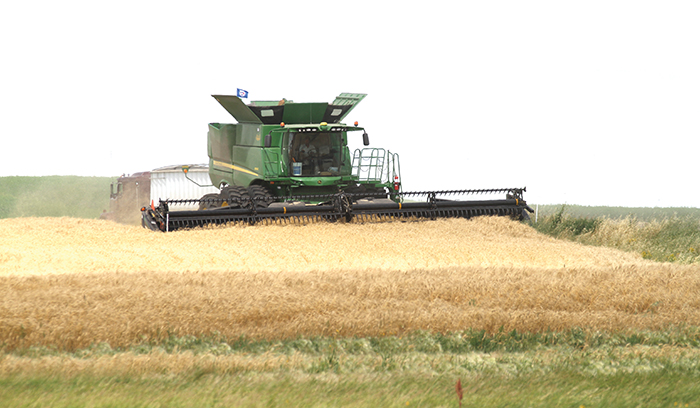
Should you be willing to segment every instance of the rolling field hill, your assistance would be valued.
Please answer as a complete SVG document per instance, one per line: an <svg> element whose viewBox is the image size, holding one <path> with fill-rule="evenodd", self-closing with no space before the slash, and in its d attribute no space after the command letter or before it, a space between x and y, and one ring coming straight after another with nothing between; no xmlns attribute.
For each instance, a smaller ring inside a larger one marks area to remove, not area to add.
<svg viewBox="0 0 700 408"><path fill-rule="evenodd" d="M365 224L325 224L225 228L177 232L165 234L98 220L24 218L0 220L1 241L0 258L0 308L6 312L0 324L0 342L9 349L41 345L73 350L101 342L124 348L145 339L158 340L167 334L196 335L218 333L230 338L242 336L267 340L300 336L363 336L400 335L420 330L451 331L467 328L482 329L492 333L500 329L538 332L586 327L598 330L655 329L679 323L700 325L700 279L697 266L653 263L635 254L552 239L523 224L502 218L457 219L420 222Z"/></svg>
<svg viewBox="0 0 700 408"><path fill-rule="evenodd" d="M623 207L601 206L589 206L573 205L552 204L548 205L531 205L533 208L538 207L538 216L543 217L551 216L563 210L568 215L575 218L590 218L623 219L630 217L643 222L659 221L672 218L683 218L688 217L696 219L700 219L700 208L688 207Z"/></svg>
<svg viewBox="0 0 700 408"><path fill-rule="evenodd" d="M117 178L102 177L55 176L34 177L17 176L13 177L0 177L0 218L27 217L59 217L64 216L82 218L98 218L102 211L109 210L110 183L114 182Z"/></svg>

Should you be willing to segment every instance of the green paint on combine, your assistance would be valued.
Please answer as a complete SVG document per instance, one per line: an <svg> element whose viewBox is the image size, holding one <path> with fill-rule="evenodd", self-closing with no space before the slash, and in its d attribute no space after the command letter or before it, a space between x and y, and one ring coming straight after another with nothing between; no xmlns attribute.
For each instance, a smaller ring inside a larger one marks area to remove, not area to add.
<svg viewBox="0 0 700 408"><path fill-rule="evenodd" d="M208 144L210 175L213 185L222 188L235 186L242 187L258 186L262 188L257 190L274 198L284 197L333 194L341 191L362 189L377 192L385 189L395 191L394 181L400 179L397 155L382 150L383 158L376 160L377 149L365 149L351 155L348 146L348 137L367 137L362 127L340 123L347 115L366 95L345 93L338 96L333 103L297 103L290 101L255 101L248 105L236 96L213 95L215 99L237 120L237 124L209 123ZM374 178L362 177L357 170L353 175L353 158L365 173L378 173ZM391 168L383 168L386 163L394 164ZM239 187L238 194L244 193Z"/></svg>

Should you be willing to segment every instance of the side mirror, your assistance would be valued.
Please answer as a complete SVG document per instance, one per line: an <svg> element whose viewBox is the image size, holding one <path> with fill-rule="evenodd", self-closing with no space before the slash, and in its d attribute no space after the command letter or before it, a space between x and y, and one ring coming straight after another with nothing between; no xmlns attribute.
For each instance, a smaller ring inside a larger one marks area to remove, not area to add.
<svg viewBox="0 0 700 408"><path fill-rule="evenodd" d="M365 132L363 132L363 142L364 146L368 146L370 144L368 134Z"/></svg>
<svg viewBox="0 0 700 408"><path fill-rule="evenodd" d="M269 133L265 135L264 140L264 147L267 148L271 147L271 133Z"/></svg>

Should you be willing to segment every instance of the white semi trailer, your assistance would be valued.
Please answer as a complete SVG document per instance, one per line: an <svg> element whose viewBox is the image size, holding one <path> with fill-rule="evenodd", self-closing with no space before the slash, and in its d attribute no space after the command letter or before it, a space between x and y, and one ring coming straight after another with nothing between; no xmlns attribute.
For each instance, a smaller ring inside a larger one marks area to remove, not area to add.
<svg viewBox="0 0 700 408"><path fill-rule="evenodd" d="M211 185L208 166L203 164L195 164L193 165L177 165L161 167L150 171L121 176L111 187L109 212L105 211L100 218L135 225L141 223L141 208L153 204L157 206L161 200L178 200L197 199L208 193L219 193L219 189ZM195 210L199 207L197 201L190 203L184 203L173 208L172 211L185 210Z"/></svg>

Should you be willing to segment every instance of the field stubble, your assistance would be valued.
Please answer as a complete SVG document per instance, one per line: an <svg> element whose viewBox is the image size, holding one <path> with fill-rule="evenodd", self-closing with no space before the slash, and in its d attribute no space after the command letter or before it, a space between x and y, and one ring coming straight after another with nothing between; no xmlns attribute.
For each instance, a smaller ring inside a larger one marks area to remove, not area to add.
<svg viewBox="0 0 700 408"><path fill-rule="evenodd" d="M215 335L233 338L277 339L320 336L342 337L400 335L420 330L443 332L471 329L541 332L581 327L596 330L656 329L679 325L700 325L700 270L699 266L652 263L635 254L555 240L516 222L501 218L485 218L375 224L323 224L212 229L160 234L103 221L47 218L0 220L0 343L6 351L35 346L47 346L70 351L103 342L114 348L161 340L173 335Z"/></svg>

